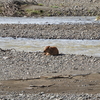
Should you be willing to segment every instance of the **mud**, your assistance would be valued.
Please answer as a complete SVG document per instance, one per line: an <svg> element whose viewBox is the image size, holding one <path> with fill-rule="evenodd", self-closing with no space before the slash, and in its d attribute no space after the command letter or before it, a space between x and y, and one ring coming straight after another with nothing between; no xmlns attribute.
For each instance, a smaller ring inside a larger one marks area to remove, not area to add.
<svg viewBox="0 0 100 100"><path fill-rule="evenodd" d="M48 93L76 93L74 94L79 93L83 93L94 94L99 93L100 89L100 74L96 73L97 74L77 75L73 77L69 76L64 77L66 76L59 77L59 76L48 78L50 77L39 78L35 79L19 80L12 80L4 81L0 81L0 90L2 90L3 92L10 91L8 92L16 91L17 93L21 93L19 92L24 91L26 93L37 93L41 92Z"/></svg>

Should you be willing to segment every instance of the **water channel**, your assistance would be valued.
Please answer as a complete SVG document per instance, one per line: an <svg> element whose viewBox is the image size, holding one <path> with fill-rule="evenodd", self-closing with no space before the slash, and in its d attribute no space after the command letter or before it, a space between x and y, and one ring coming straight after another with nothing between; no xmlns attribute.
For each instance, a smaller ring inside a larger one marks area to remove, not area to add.
<svg viewBox="0 0 100 100"><path fill-rule="evenodd" d="M79 23L83 24L90 23L100 23L100 21L95 21L96 16L75 16L77 17L73 16L69 16L71 17L66 16L64 17L37 17L39 18L33 17L0 17L0 24L59 24L68 23L72 24Z"/></svg>
<svg viewBox="0 0 100 100"><path fill-rule="evenodd" d="M52 39L54 40L50 39L33 39L19 38L15 39L10 37L8 38L4 38L0 37L0 48L5 49L11 49L13 48L17 50L18 51L34 52L41 51L39 52L43 52L44 47L49 45L51 46L55 46L59 49L60 53L67 54L79 54L77 55L81 54L90 56L96 56L100 57L100 41L98 40L75 40L59 39Z"/></svg>

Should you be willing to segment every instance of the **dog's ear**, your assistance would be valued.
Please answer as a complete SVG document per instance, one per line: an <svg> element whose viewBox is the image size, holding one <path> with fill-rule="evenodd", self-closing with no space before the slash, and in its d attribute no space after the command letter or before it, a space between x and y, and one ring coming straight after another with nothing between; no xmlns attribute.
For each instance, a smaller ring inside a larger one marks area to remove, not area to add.
<svg viewBox="0 0 100 100"><path fill-rule="evenodd" d="M48 46L49 49L52 47Z"/></svg>
<svg viewBox="0 0 100 100"><path fill-rule="evenodd" d="M47 49L51 46L46 46L45 49Z"/></svg>
<svg viewBox="0 0 100 100"><path fill-rule="evenodd" d="M52 47L48 46L44 49L46 50L50 50L50 48Z"/></svg>
<svg viewBox="0 0 100 100"><path fill-rule="evenodd" d="M44 50L45 53L47 51L47 49L48 51L50 46L46 46Z"/></svg>
<svg viewBox="0 0 100 100"><path fill-rule="evenodd" d="M53 49L53 48L49 46L49 50L52 51Z"/></svg>
<svg viewBox="0 0 100 100"><path fill-rule="evenodd" d="M48 46L49 49L52 49L50 48L52 47Z"/></svg>

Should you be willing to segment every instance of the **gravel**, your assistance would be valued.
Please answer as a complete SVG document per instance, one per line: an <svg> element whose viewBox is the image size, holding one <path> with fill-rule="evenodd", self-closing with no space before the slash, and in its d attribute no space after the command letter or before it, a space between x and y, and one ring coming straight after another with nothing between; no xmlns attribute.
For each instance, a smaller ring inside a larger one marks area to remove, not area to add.
<svg viewBox="0 0 100 100"><path fill-rule="evenodd" d="M99 100L100 98L100 94L94 94L96 95L88 94L82 94L84 93L80 94L52 94L54 93L50 94L41 93L35 94L25 94L21 93L21 94L12 93L12 94L4 96L5 95L1 95L0 98L0 100Z"/></svg>
<svg viewBox="0 0 100 100"><path fill-rule="evenodd" d="M81 55L77 55L71 54L73 55L67 55L61 54L57 56L47 56L42 54L44 53L40 52L20 52L12 50L4 51L3 52L1 48L0 55L0 80L17 79L21 79L34 78L42 76L52 75L57 73L65 75L72 71L79 71L81 73L86 73L86 72L90 73L96 72L100 72L100 57L96 57Z"/></svg>
<svg viewBox="0 0 100 100"><path fill-rule="evenodd" d="M31 24L23 24L25 25L19 24L0 24L0 36L3 37L12 37L17 38L15 37L29 38L38 39L36 38L41 39L95 39L99 40L100 38L100 24L91 23L89 24L59 24L61 25L57 24L59 25L49 24L45 25Z"/></svg>

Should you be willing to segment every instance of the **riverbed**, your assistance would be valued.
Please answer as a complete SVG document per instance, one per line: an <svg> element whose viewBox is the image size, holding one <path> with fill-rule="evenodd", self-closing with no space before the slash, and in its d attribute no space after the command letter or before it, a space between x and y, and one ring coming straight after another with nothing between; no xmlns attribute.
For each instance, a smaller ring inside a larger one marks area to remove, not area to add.
<svg viewBox="0 0 100 100"><path fill-rule="evenodd" d="M61 100L59 99L65 100L70 98L74 100L86 99L90 99L94 98L95 100L99 98L100 98L100 93L99 95L100 88L100 84L99 80L100 74L100 56L98 56L100 53L100 41L100 24L98 20L95 24L90 22L84 24L78 23L71 24L73 23L53 24L48 23L46 24L22 24L17 22L17 24L12 24L8 23L4 24L0 24L0 64L0 99L13 99L17 98L18 100L20 99L24 99L22 100L28 99L32 100L33 99L38 100L42 98L44 100L49 100L56 99ZM47 56L43 54L43 50L46 45L57 46L60 52L61 53L57 56ZM94 21L94 17L92 20ZM87 53L89 54L91 55L87 55ZM63 51L65 50L66 52Z"/></svg>

